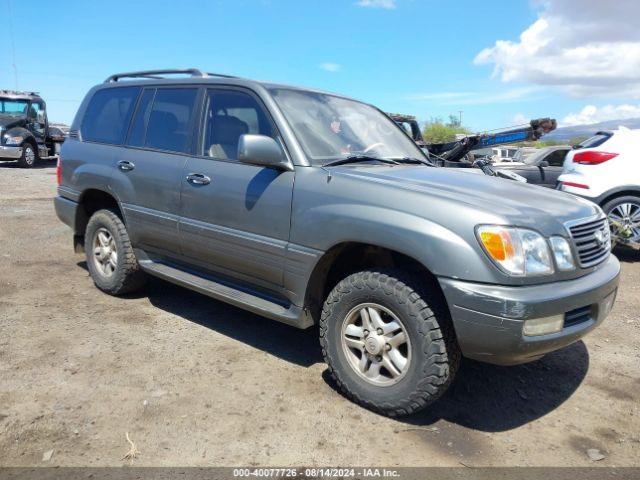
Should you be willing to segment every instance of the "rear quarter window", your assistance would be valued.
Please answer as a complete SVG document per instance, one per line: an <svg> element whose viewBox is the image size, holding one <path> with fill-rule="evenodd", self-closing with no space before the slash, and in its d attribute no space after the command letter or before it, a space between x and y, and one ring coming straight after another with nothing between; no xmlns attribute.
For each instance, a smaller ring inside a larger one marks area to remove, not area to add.
<svg viewBox="0 0 640 480"><path fill-rule="evenodd" d="M81 127L82 140L119 145L123 143L133 111L140 88L136 87L123 87L98 90L91 99L84 115Z"/></svg>
<svg viewBox="0 0 640 480"><path fill-rule="evenodd" d="M603 134L599 133L582 142L575 147L578 148L595 148L601 146L611 138L611 135L602 133Z"/></svg>

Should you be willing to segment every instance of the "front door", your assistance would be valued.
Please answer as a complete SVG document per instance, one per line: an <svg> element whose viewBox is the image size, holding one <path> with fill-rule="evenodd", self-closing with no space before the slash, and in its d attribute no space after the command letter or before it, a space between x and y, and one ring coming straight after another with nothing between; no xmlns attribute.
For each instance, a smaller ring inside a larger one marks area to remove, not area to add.
<svg viewBox="0 0 640 480"><path fill-rule="evenodd" d="M179 228L182 254L188 262L206 270L272 290L278 290L283 284L284 259L289 233L294 172L286 172L242 163L237 160L237 149L240 136L247 133L268 135L279 140L275 126L257 96L247 90L227 88L206 90L198 150L198 156L188 158L182 177L181 215Z"/></svg>
<svg viewBox="0 0 640 480"><path fill-rule="evenodd" d="M549 164L547 167L543 167L544 172L543 175L543 185L554 189L557 183L558 177L562 174L564 161L569 150L565 149L558 149L549 154L545 159Z"/></svg>
<svg viewBox="0 0 640 480"><path fill-rule="evenodd" d="M33 134L38 144L39 150L39 154L42 156L48 156L45 146L46 130L46 116L44 103L32 102L30 105L28 112L28 128Z"/></svg>

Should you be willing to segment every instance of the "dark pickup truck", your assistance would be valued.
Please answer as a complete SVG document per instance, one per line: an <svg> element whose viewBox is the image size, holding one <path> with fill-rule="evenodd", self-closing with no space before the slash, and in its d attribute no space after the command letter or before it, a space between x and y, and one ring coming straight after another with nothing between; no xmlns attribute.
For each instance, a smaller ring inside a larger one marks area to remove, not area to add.
<svg viewBox="0 0 640 480"><path fill-rule="evenodd" d="M38 160L49 160L56 159L65 137L63 132L58 128L50 128L46 111L46 103L36 92L21 92L6 90L0 90L0 161L7 160L16 160L22 168L30 168L37 164Z"/></svg>

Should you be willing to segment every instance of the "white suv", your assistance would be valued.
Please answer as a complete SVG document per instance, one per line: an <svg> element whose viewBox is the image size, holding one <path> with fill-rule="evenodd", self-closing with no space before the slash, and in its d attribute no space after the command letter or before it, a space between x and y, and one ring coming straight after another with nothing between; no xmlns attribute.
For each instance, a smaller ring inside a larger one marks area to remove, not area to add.
<svg viewBox="0 0 640 480"><path fill-rule="evenodd" d="M612 243L640 243L640 129L632 130L621 127L617 130L600 132L577 146L567 154L563 168L563 173L559 178L558 189L578 195L600 205L609 218L612 234Z"/></svg>

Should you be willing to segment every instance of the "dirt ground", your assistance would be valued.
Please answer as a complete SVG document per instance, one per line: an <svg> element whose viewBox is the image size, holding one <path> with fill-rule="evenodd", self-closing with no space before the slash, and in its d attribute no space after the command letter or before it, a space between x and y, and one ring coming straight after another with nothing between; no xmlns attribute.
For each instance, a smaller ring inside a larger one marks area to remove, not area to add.
<svg viewBox="0 0 640 480"><path fill-rule="evenodd" d="M323 365L315 329L302 331L268 320L161 281L153 279L141 295L115 299L95 289L85 267L84 256L73 254L70 229L56 219L52 201L55 191L55 168L51 165L26 171L7 163L0 163L0 466L112 466L128 464L126 431L141 453L133 465L226 466L461 466L592 466L586 450L595 447L606 457L597 466L640 466L640 254L622 257L622 279L616 307L603 325L584 340L529 365L501 368L465 360L452 390L426 412L399 420L386 419L352 404L337 392Z"/></svg>

